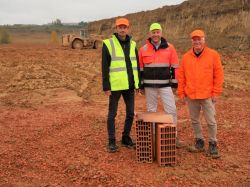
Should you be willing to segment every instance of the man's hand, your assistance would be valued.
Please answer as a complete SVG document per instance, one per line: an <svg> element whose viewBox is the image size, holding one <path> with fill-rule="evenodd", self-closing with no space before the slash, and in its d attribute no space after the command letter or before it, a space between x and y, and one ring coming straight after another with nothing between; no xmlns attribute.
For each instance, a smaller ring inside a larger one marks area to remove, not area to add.
<svg viewBox="0 0 250 187"><path fill-rule="evenodd" d="M217 99L218 101L218 96L212 96L211 98L213 103L216 103Z"/></svg>
<svg viewBox="0 0 250 187"><path fill-rule="evenodd" d="M172 88L172 91L174 95L177 95L177 88Z"/></svg>
<svg viewBox="0 0 250 187"><path fill-rule="evenodd" d="M186 97L181 98L179 99L181 104L185 105L186 103Z"/></svg>
<svg viewBox="0 0 250 187"><path fill-rule="evenodd" d="M143 95L144 95L144 89L136 89L136 94Z"/></svg>
<svg viewBox="0 0 250 187"><path fill-rule="evenodd" d="M111 91L109 89L108 91L104 91L104 92L106 96L110 96L111 95Z"/></svg>

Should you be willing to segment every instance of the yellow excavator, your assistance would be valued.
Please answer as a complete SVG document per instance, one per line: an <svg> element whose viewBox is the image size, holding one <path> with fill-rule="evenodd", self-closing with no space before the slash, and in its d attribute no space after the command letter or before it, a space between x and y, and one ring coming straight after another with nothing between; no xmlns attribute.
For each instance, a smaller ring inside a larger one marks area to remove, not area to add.
<svg viewBox="0 0 250 187"><path fill-rule="evenodd" d="M79 35L73 34L66 34L62 35L62 46L67 47L69 47L73 49L81 49L90 48L97 49L102 47L102 42L103 36L99 35L95 35L93 34L89 35L87 29L81 29Z"/></svg>

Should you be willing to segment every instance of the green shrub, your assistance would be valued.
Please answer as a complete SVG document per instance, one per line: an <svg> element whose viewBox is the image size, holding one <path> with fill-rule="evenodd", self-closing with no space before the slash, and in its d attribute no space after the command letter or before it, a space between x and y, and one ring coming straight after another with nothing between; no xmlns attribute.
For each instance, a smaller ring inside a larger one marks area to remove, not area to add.
<svg viewBox="0 0 250 187"><path fill-rule="evenodd" d="M10 43L10 34L7 32L8 31L2 28L0 28L0 44L6 44Z"/></svg>

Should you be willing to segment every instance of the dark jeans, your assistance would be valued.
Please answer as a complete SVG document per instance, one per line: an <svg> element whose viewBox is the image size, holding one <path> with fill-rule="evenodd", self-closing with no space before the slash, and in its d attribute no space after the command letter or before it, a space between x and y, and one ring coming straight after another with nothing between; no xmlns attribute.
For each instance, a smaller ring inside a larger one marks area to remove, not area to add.
<svg viewBox="0 0 250 187"><path fill-rule="evenodd" d="M107 127L109 139L115 139L115 118L117 114L118 104L119 100L122 94L125 103L126 105L126 117L124 127L124 131L123 129L122 136L127 135L129 136L131 129L133 121L134 115L134 89L129 89L131 90L116 91L112 91L112 92L109 98L109 107L107 123Z"/></svg>

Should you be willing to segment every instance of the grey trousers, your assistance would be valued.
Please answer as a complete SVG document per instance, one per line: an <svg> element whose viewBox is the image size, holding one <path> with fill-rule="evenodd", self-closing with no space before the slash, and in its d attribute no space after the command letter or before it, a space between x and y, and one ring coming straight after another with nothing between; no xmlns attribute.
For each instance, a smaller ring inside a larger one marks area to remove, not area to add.
<svg viewBox="0 0 250 187"><path fill-rule="evenodd" d="M186 99L188 106L191 119L195 135L195 138L204 139L202 132L202 129L200 121L200 117L201 109L202 109L206 121L208 126L208 134L209 142L213 141L217 141L216 137L217 133L217 124L215 118L215 108L214 103L213 103L211 98L205 99L191 99L187 97Z"/></svg>
<svg viewBox="0 0 250 187"><path fill-rule="evenodd" d="M158 95L160 96L163 103L164 111L167 113L172 115L174 124L177 125L177 116L175 100L173 92L171 87L157 88L146 87L145 89L145 93L147 104L147 111L150 112L155 112L157 111L158 101Z"/></svg>

